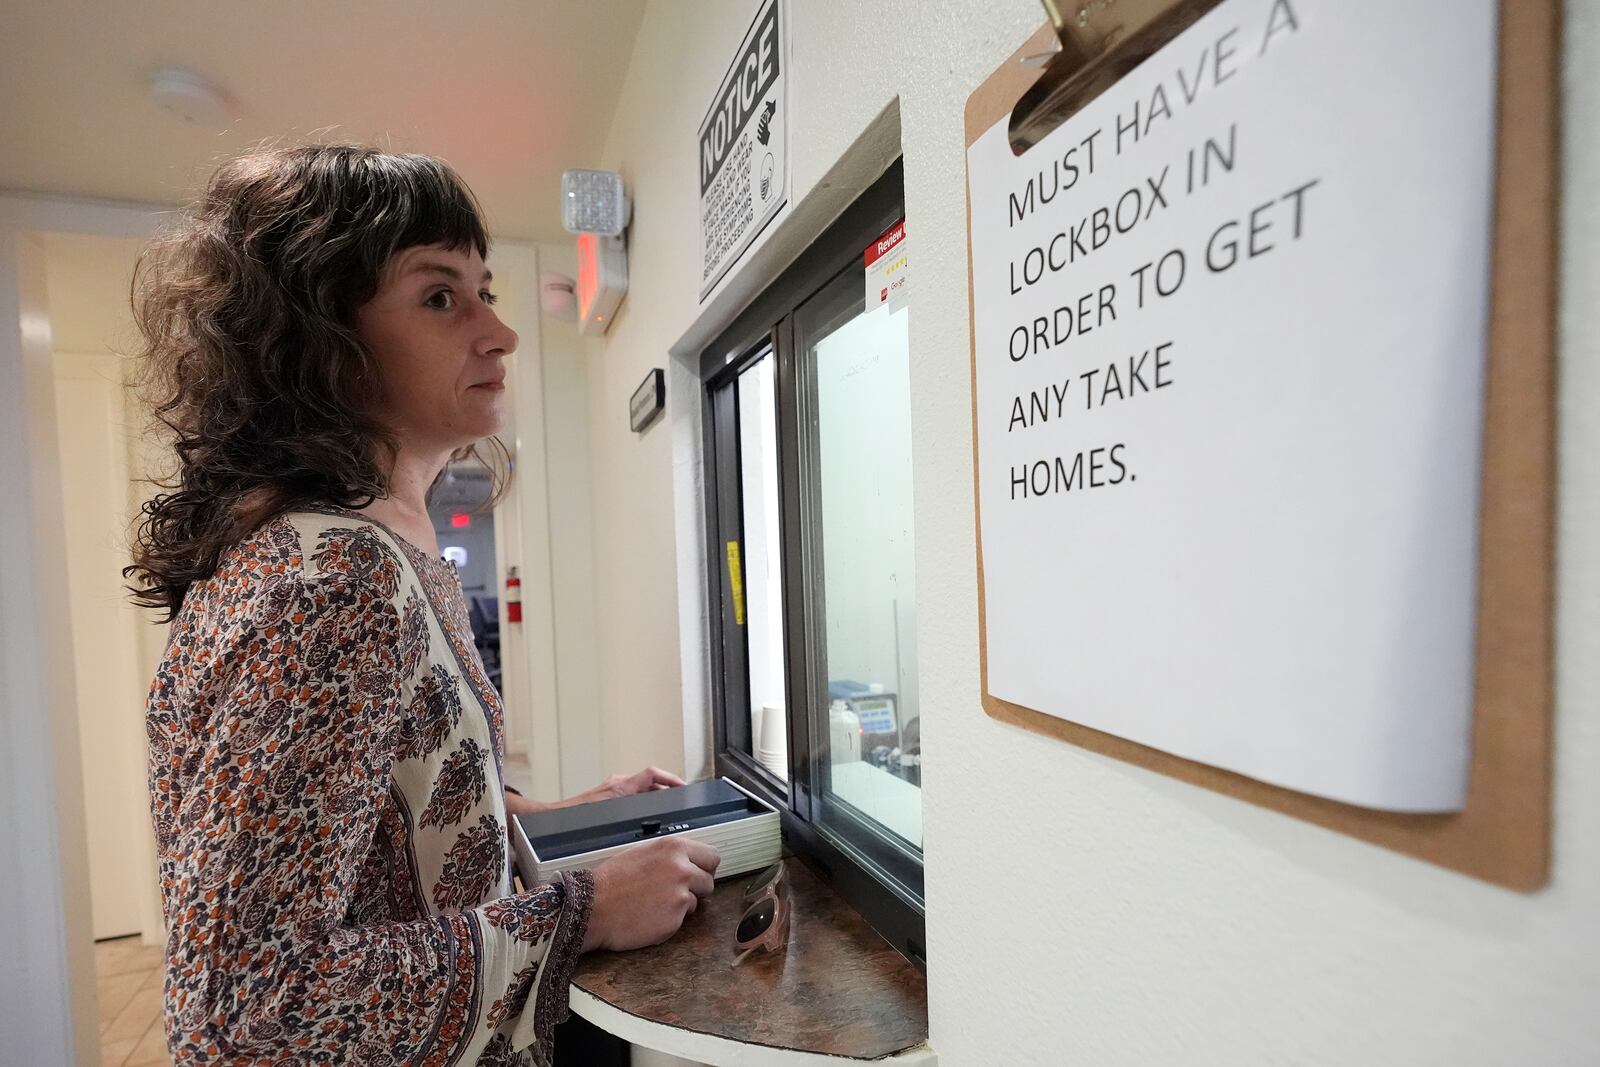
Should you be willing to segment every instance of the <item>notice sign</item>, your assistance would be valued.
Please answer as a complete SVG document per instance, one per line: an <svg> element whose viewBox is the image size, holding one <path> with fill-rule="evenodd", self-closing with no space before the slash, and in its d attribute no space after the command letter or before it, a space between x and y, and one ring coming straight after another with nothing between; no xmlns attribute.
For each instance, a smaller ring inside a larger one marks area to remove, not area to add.
<svg viewBox="0 0 1600 1067"><path fill-rule="evenodd" d="M1004 120L976 139L968 153L979 519L987 690L991 696L1270 783L1363 806L1404 811L1451 811L1464 803L1474 689L1475 592L1496 74L1495 0L1226 0L1021 156L1011 154Z"/></svg>
<svg viewBox="0 0 1600 1067"><path fill-rule="evenodd" d="M700 198L700 300L704 300L788 201L785 25L780 0L766 0L749 28L699 127L697 150Z"/></svg>
<svg viewBox="0 0 1600 1067"><path fill-rule="evenodd" d="M894 311L904 306L908 297L907 251L904 218L877 239L865 252L865 307L868 312L885 306Z"/></svg>

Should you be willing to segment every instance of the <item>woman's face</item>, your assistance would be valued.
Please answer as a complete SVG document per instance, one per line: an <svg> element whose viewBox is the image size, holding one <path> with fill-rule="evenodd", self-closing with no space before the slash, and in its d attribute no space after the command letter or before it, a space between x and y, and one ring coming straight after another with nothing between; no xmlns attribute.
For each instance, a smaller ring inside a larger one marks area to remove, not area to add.
<svg viewBox="0 0 1600 1067"><path fill-rule="evenodd" d="M506 358L515 350L519 336L501 322L492 307L491 275L476 250L447 250L437 246L416 246L397 253L385 267L377 293L357 312L357 332L376 358L382 381L379 417L406 449L451 451L498 432L504 424Z"/></svg>

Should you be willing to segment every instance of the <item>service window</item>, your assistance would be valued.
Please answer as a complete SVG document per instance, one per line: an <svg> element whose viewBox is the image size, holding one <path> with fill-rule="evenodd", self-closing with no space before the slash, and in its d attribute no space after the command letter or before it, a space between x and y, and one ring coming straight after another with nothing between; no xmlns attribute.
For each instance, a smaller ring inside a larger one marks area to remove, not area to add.
<svg viewBox="0 0 1600 1067"><path fill-rule="evenodd" d="M896 162L701 358L704 393L715 733L718 771L765 795L782 809L788 846L811 862L897 946L920 963L923 957L921 771L909 388L908 309L866 300L866 251L905 216L900 165Z"/></svg>

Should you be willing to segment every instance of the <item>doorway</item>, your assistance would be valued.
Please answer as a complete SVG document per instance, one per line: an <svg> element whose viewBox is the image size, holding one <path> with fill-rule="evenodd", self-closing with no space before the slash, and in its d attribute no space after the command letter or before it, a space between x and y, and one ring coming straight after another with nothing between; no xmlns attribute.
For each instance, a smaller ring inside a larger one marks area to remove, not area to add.
<svg viewBox="0 0 1600 1067"><path fill-rule="evenodd" d="M45 244L61 510L59 532L66 551L67 582L58 592L69 604L84 809L87 815L93 936L96 941L136 935L155 945L162 940L147 792L143 705L164 628L129 603L120 571L129 557L129 535L144 494L137 483L144 474L141 424L128 395L128 364L135 337L127 299L138 243L112 238L47 233Z"/></svg>
<svg viewBox="0 0 1600 1067"><path fill-rule="evenodd" d="M132 530L142 502L149 495L152 451L129 371L138 341L127 299L140 241L52 232L43 235L61 510L58 529L66 560L66 587L57 592L68 602L82 797L85 822L99 1048L104 1067L168 1063L161 1017L161 966L164 940L147 785L147 759L143 723L145 698L167 628L130 603L120 571L129 558Z"/></svg>
<svg viewBox="0 0 1600 1067"><path fill-rule="evenodd" d="M503 696L500 620L501 616L497 580L496 522L488 504L493 492L491 470L474 459L450 460L428 498L429 512L442 556L454 565L460 581L475 644L492 686Z"/></svg>

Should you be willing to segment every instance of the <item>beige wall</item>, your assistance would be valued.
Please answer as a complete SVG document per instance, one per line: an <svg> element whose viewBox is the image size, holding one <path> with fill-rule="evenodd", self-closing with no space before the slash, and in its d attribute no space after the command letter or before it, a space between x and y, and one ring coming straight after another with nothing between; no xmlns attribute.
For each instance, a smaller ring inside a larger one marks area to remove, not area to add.
<svg viewBox="0 0 1600 1067"><path fill-rule="evenodd" d="M555 624L553 633L557 696L560 712L560 771L564 792L570 795L598 783L604 775L625 768L606 764L599 711L599 663L595 625L595 560L590 451L588 380L591 350L574 323L543 315L540 319L550 537L551 592ZM551 271L574 277L578 269L573 245L538 245L539 273Z"/></svg>
<svg viewBox="0 0 1600 1067"><path fill-rule="evenodd" d="M128 359L138 344L128 296L138 241L51 233L44 238L49 315L54 355L55 412L63 509L58 530L67 549L69 588L60 592L71 606L80 753L89 849L94 937L141 934L149 944L164 941L149 812L143 716L145 697L167 630L127 601L120 569L128 562L130 535L141 503L151 494L147 417L129 391Z"/></svg>
<svg viewBox="0 0 1600 1067"><path fill-rule="evenodd" d="M703 607L698 602L694 407L680 362L668 400L671 423L636 439L623 418L626 398L648 370L710 338L783 259L867 180L845 155L881 167L886 130L903 143L913 267L910 325L932 1041L942 1063L953 1065L1095 1063L1581 1063L1600 1057L1600 1017L1591 1004L1600 982L1600 732L1593 727L1600 686L1600 434L1600 215L1586 197L1600 182L1599 94L1590 73L1600 61L1600 3L1568 3L1562 405L1556 867L1549 889L1517 895L989 720L979 706L971 456L962 110L967 95L1042 19L1032 0L902 6L794 0L791 98L794 189L789 218L732 283L740 296L697 305L694 130L755 5L753 0L685 4L656 0L648 8L603 161L626 175L636 203L631 239L632 290L589 370L602 717L607 756L621 763L703 761Z"/></svg>
<svg viewBox="0 0 1600 1067"><path fill-rule="evenodd" d="M142 716L146 686L139 614L124 595L120 570L127 562L126 532L132 495L121 361L117 356L57 352L54 384L63 506L59 532L68 553L68 589L55 591L70 603L83 782L88 825L94 934L97 939L143 933L146 908L154 891L154 860L149 823Z"/></svg>

